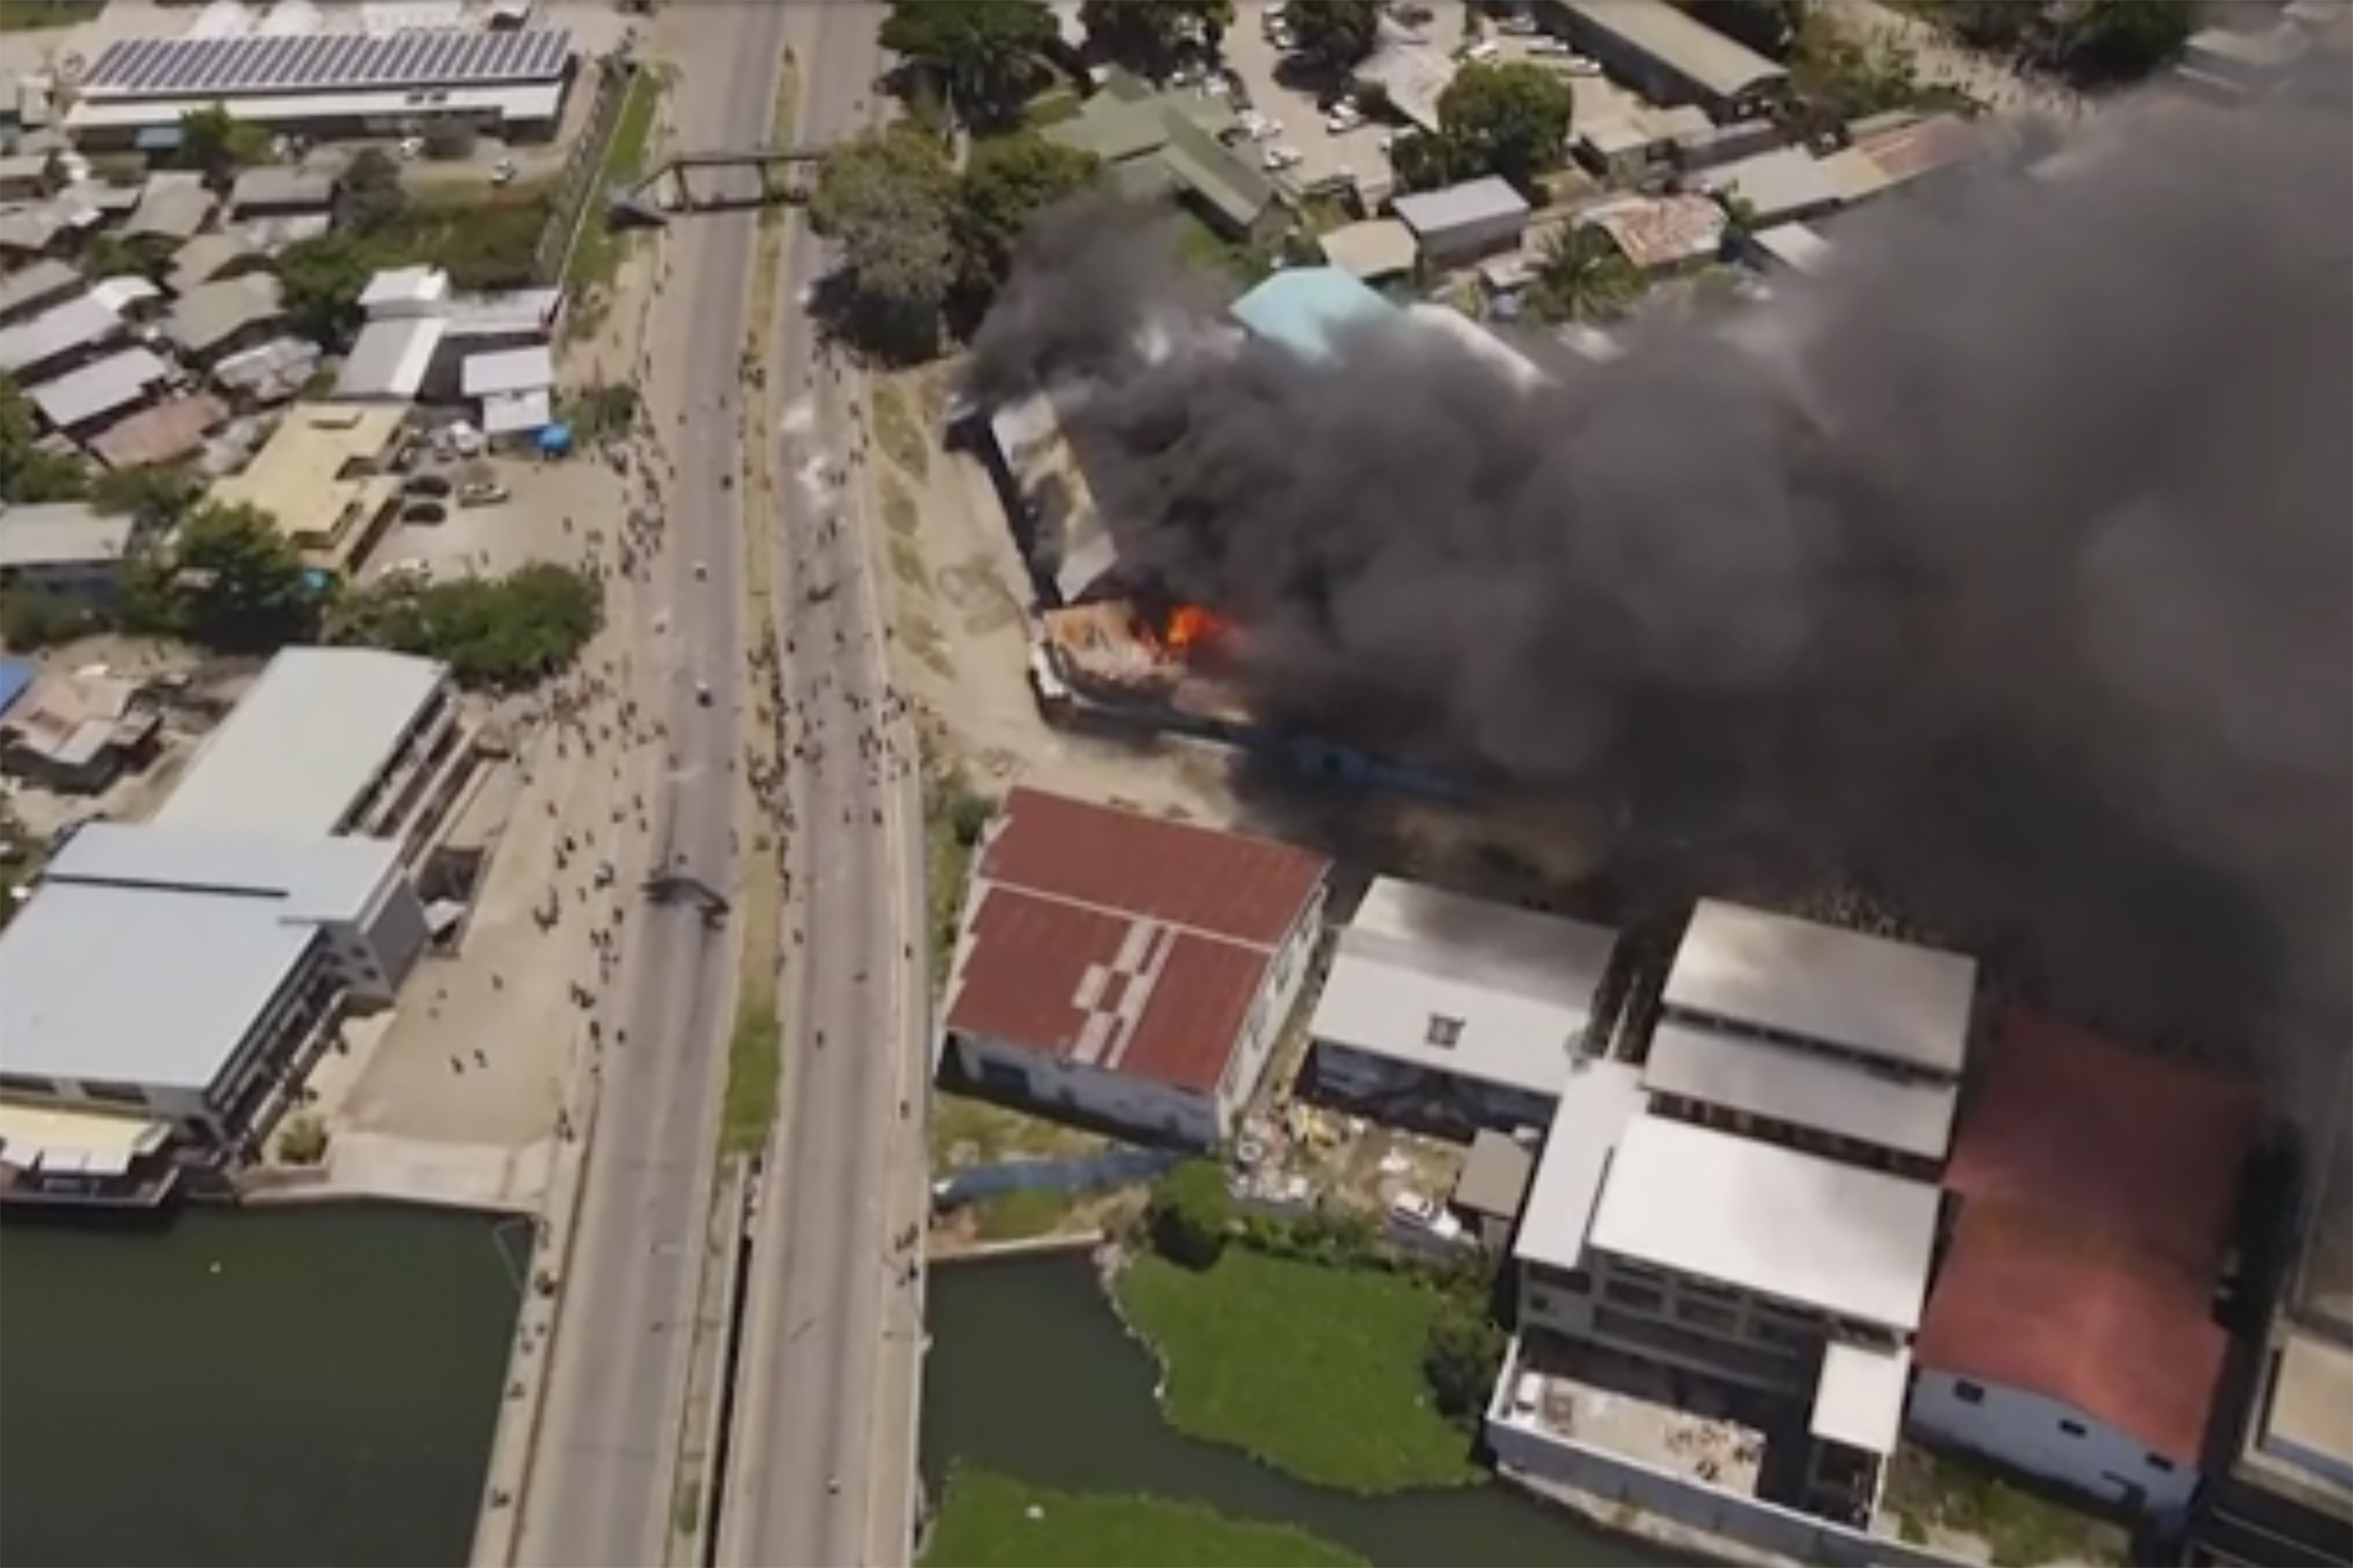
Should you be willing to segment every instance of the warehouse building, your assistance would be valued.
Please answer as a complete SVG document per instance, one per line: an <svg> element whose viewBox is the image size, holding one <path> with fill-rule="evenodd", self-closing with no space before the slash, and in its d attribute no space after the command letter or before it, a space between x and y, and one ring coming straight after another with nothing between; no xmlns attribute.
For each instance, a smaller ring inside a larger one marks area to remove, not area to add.
<svg viewBox="0 0 2353 1568"><path fill-rule="evenodd" d="M542 289L481 295L457 294L445 270L410 267L375 275L361 299L369 320L345 357L333 392L337 401L457 405L467 398L465 365L471 360L519 350L546 349L565 300L560 289Z"/></svg>
<svg viewBox="0 0 2353 1568"><path fill-rule="evenodd" d="M2007 1012L1989 1045L1986 1071L1956 1142L1946 1184L1960 1206L1919 1339L1912 1423L1919 1432L2110 1505L2179 1522L2195 1495L2230 1342L2212 1312L2231 1247L2241 1179L2260 1116L2254 1088L2187 1063L2157 1059L2046 1018Z"/></svg>
<svg viewBox="0 0 2353 1568"><path fill-rule="evenodd" d="M1492 175L1474 181L1398 197L1392 204L1393 214L1412 232L1423 261L1435 268L1466 266L1497 254L1517 250L1523 243L1532 209L1526 199L1504 178Z"/></svg>
<svg viewBox="0 0 2353 1568"><path fill-rule="evenodd" d="M1933 1181L1947 1155L1975 1022L1976 963L1963 956L1708 900L1695 909L1662 989L1661 1013L1641 1070L1662 1113L1854 1164Z"/></svg>
<svg viewBox="0 0 2353 1568"><path fill-rule="evenodd" d="M470 761L470 745L456 689L446 667L430 660L374 649L298 647L279 652L223 724L207 739L153 820L160 826L304 838L357 835L412 847L428 835L450 803Z"/></svg>
<svg viewBox="0 0 2353 1568"><path fill-rule="evenodd" d="M1329 863L1291 846L1017 787L987 830L975 863L944 999L943 1047L971 1082L1160 1142L1209 1149L1230 1136L1257 1084L1310 968L1320 931Z"/></svg>
<svg viewBox="0 0 2353 1568"><path fill-rule="evenodd" d="M390 842L357 838L301 840L166 826L91 823L64 847L0 939L0 1098L47 1108L109 1113L166 1124L176 1135L212 1147L247 1144L265 1133L300 1075L330 1042L347 1005L385 1005L426 944L426 919Z"/></svg>
<svg viewBox="0 0 2353 1568"><path fill-rule="evenodd" d="M389 465L402 437L405 417L401 410L301 403L290 408L242 472L216 481L208 495L214 505L252 507L273 519L313 569L342 574L356 570L396 509L401 485Z"/></svg>
<svg viewBox="0 0 2353 1568"><path fill-rule="evenodd" d="M1314 1089L1377 1116L1459 1131L1538 1132L1550 1121L1575 1058L1589 1049L1588 1030L1617 945L1614 931L1385 877L1375 882L1340 939L1311 1026Z"/></svg>
<svg viewBox="0 0 2353 1568"><path fill-rule="evenodd" d="M1787 89L1788 72L1773 62L1663 0L1539 0L1538 12L1549 27L1650 100L1664 105L1694 104L1720 121L1757 113Z"/></svg>
<svg viewBox="0 0 2353 1568"><path fill-rule="evenodd" d="M104 47L81 77L64 124L85 150L175 145L184 113L217 105L237 119L277 132L342 140L408 134L427 126L462 122L509 140L543 139L554 134L575 65L571 35L561 29L480 32L444 27L375 35L317 34L123 39Z"/></svg>

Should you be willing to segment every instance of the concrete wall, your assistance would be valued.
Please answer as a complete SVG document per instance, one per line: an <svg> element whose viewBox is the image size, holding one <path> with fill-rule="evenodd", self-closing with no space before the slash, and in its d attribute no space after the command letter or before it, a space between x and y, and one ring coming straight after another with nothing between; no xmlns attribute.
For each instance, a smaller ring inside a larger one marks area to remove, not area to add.
<svg viewBox="0 0 2353 1568"><path fill-rule="evenodd" d="M2196 1466L2149 1453L2144 1445L2069 1405L2024 1390L1970 1383L1948 1373L1922 1370L1915 1382L1906 1425L1926 1435L2103 1501L2138 1506L2161 1516L2178 1517L2187 1510L2198 1483Z"/></svg>
<svg viewBox="0 0 2353 1568"><path fill-rule="evenodd" d="M1692 1530L1822 1568L1978 1568L1895 1540L1854 1531L1747 1496L1731 1492L1528 1426L1492 1409L1484 1424L1486 1440L1499 1464L1508 1469L1577 1489L1607 1505L1627 1507ZM1499 1385L1499 1403L1505 1402L1517 1361L1513 1357Z"/></svg>
<svg viewBox="0 0 2353 1568"><path fill-rule="evenodd" d="M965 1074L978 1081L1002 1081L1001 1074L1019 1073L1027 1098L1050 1115L1058 1106L1131 1130L1143 1138L1174 1142L1206 1150L1220 1139L1217 1109L1209 1094L1193 1092L997 1041L959 1035L953 1041Z"/></svg>
<svg viewBox="0 0 2353 1568"><path fill-rule="evenodd" d="M1219 1142L1234 1135L1240 1117L1250 1104L1314 965L1328 890L1320 887L1312 903L1303 910L1281 943L1261 982L1227 1072L1218 1089L1215 1107Z"/></svg>

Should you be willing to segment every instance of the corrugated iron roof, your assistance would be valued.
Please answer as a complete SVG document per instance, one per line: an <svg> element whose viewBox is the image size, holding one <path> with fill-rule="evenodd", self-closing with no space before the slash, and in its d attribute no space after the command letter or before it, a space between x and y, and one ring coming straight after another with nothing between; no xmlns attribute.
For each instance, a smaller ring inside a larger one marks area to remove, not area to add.
<svg viewBox="0 0 2353 1568"><path fill-rule="evenodd" d="M2200 1454L2229 1337L2211 1316L2211 1280L2130 1241L2105 1240L2086 1226L2021 1204L1997 1200L1972 1201L1964 1209L1937 1279L1915 1347L1918 1365L1968 1380L2032 1393L2073 1407L2179 1464L2194 1464Z"/></svg>
<svg viewBox="0 0 2353 1568"><path fill-rule="evenodd" d="M2042 1206L2061 1212L2089 1233L2146 1247L2211 1280L2227 1245L2242 1170L2260 1114L2256 1087L2193 1065L2137 1052L2070 1024L2012 1007L2000 1015L1976 1097L1964 1111L1946 1179L1947 1188L1966 1200Z"/></svg>

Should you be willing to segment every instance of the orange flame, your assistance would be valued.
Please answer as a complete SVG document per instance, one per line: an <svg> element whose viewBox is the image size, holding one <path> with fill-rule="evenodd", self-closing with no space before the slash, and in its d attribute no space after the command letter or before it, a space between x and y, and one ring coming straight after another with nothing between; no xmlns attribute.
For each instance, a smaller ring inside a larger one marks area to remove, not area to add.
<svg viewBox="0 0 2353 1568"><path fill-rule="evenodd" d="M1162 641L1170 651L1180 656L1192 652L1204 643L1220 635L1226 628L1226 624L1211 611L1198 605L1182 605L1172 611L1164 628Z"/></svg>

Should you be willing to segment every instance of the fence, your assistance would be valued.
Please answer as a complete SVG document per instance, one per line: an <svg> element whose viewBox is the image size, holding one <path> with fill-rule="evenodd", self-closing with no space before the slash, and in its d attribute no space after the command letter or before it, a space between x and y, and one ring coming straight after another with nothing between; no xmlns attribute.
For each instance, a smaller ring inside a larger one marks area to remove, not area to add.
<svg viewBox="0 0 2353 1568"><path fill-rule="evenodd" d="M595 93L584 132L575 140L562 173L533 259L533 276L544 286L561 282L583 221L603 221L593 204L601 202L603 193L595 188L607 155L608 146L639 68L634 62L617 56L600 60L596 74Z"/></svg>
<svg viewBox="0 0 2353 1568"><path fill-rule="evenodd" d="M1182 1152L1154 1150L1116 1150L1075 1159L1008 1162L959 1172L934 1184L934 1203L941 1207L954 1207L1017 1191L1041 1191L1071 1195L1149 1181L1189 1157Z"/></svg>
<svg viewBox="0 0 2353 1568"><path fill-rule="evenodd" d="M1964 1563L1907 1543L1862 1531L1652 1467L1565 1436L1535 1429L1514 1418L1490 1414L1483 1426L1486 1441L1500 1466L1538 1480L1561 1483L1596 1499L1601 1505L1623 1507L1699 1532L1823 1568L1961 1568Z"/></svg>
<svg viewBox="0 0 2353 1568"><path fill-rule="evenodd" d="M1440 1268L1450 1267L1478 1249L1475 1237L1467 1232L1448 1237L1430 1229L1403 1223L1392 1216L1383 1216L1378 1228L1378 1239L1392 1249L1419 1262ZM1294 1200L1252 1192L1236 1194L1232 1203L1237 1213L1288 1224L1304 1221L1317 1212L1318 1206L1314 1197Z"/></svg>

